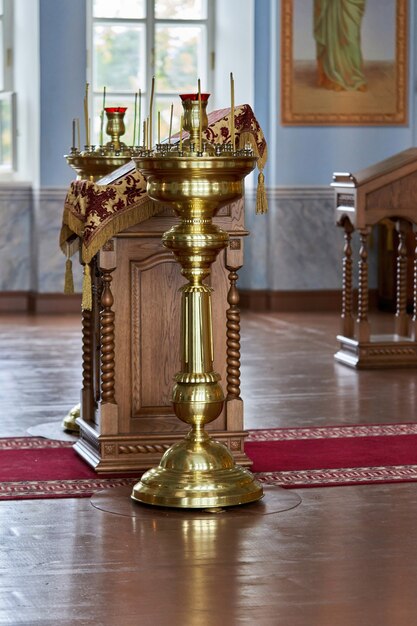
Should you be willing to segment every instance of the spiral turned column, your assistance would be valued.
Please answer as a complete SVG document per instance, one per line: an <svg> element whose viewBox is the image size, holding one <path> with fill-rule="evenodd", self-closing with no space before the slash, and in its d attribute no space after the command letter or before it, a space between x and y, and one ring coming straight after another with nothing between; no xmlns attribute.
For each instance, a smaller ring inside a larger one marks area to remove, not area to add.
<svg viewBox="0 0 417 626"><path fill-rule="evenodd" d="M227 400L240 399L240 324L239 293L236 284L239 276L235 270L230 270L228 276L230 283L230 287L227 298L229 306L226 312L227 320ZM230 266L226 266L229 271Z"/></svg>
<svg viewBox="0 0 417 626"><path fill-rule="evenodd" d="M412 327L411 338L417 341L417 232L414 232L414 247L413 270L413 304Z"/></svg>
<svg viewBox="0 0 417 626"><path fill-rule="evenodd" d="M399 237L399 242L397 250L397 278L396 301L395 329L398 336L407 336L408 332L407 300L407 257L406 234L406 226L401 221L397 225L397 229Z"/></svg>
<svg viewBox="0 0 417 626"><path fill-rule="evenodd" d="M115 336L114 331L115 327L114 323L115 315L112 309L114 300L111 289L111 285L113 269L102 269L103 289L101 299L102 310L100 316L101 338L101 401L104 403L115 403L115 396L114 392L115 382Z"/></svg>
<svg viewBox="0 0 417 626"><path fill-rule="evenodd" d="M370 337L370 328L368 319L369 299L368 276L368 252L367 248L368 236L368 231L364 229L360 231L360 244L358 270L358 314L357 318L358 328L358 337L359 341L369 341Z"/></svg>
<svg viewBox="0 0 417 626"><path fill-rule="evenodd" d="M342 313L341 317L342 321L342 334L346 337L354 338L354 322L352 313L353 309L353 302L352 251L351 242L353 229L353 226L349 220L345 220L343 225L345 242L344 249L343 268L342 291Z"/></svg>

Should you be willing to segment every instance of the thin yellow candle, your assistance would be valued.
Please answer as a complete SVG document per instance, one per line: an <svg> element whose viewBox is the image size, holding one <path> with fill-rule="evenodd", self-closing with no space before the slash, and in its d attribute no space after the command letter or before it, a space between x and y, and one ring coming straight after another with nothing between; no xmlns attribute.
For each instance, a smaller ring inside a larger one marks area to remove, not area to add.
<svg viewBox="0 0 417 626"><path fill-rule="evenodd" d="M173 114L173 104L171 104L170 112L170 116L169 133L169 145L171 145L172 128Z"/></svg>
<svg viewBox="0 0 417 626"><path fill-rule="evenodd" d="M149 135L149 149L151 149L152 145L152 131L153 113L154 91L155 82L155 78L153 75L152 79L151 92L150 102L149 119L149 131L148 129Z"/></svg>
<svg viewBox="0 0 417 626"><path fill-rule="evenodd" d="M77 137L77 145L79 151L80 149L80 122L79 118L76 118Z"/></svg>
<svg viewBox="0 0 417 626"><path fill-rule="evenodd" d="M144 120L143 125L143 147L146 148L146 120Z"/></svg>
<svg viewBox="0 0 417 626"><path fill-rule="evenodd" d="M161 115L159 109L158 111L158 144L162 143L161 142L160 139L161 121Z"/></svg>
<svg viewBox="0 0 417 626"><path fill-rule="evenodd" d="M179 148L180 152L182 152L183 145L182 142L183 123L183 115L181 115L180 120L180 131Z"/></svg>
<svg viewBox="0 0 417 626"><path fill-rule="evenodd" d="M199 150L201 153L202 149L202 114L201 93L201 83L199 78L198 80L198 93L199 113Z"/></svg>
<svg viewBox="0 0 417 626"><path fill-rule="evenodd" d="M150 118L148 115L146 122L146 127L147 131L146 136L146 147L148 150L151 149L151 137L150 122Z"/></svg>
<svg viewBox="0 0 417 626"><path fill-rule="evenodd" d="M85 90L84 105L85 128L86 134L86 145L89 145L89 126L88 122L89 118L88 105L88 95L89 85L87 82L86 84Z"/></svg>
<svg viewBox="0 0 417 626"><path fill-rule="evenodd" d="M139 93L138 98L139 101L138 106L138 143L140 143L140 139L141 121L141 89L139 89Z"/></svg>
<svg viewBox="0 0 417 626"><path fill-rule="evenodd" d="M136 135L136 131L137 113L137 103L138 95L139 94L135 93L134 110L134 114L133 133L133 139L132 146L135 146Z"/></svg>
<svg viewBox="0 0 417 626"><path fill-rule="evenodd" d="M235 133L234 110L235 109L234 102L234 80L233 75L234 74L230 73L230 79L231 97L231 101L230 124L230 131L232 147L233 151L235 150Z"/></svg>
<svg viewBox="0 0 417 626"><path fill-rule="evenodd" d="M100 116L100 145L103 145L104 135L104 118L105 110L106 92L106 88L104 85L103 90L103 101L102 110Z"/></svg>

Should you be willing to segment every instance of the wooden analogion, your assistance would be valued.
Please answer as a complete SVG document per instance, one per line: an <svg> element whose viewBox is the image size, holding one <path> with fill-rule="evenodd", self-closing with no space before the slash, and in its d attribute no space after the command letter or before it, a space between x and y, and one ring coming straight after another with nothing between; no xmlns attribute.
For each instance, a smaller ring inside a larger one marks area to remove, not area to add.
<svg viewBox="0 0 417 626"><path fill-rule="evenodd" d="M99 472L119 472L146 469L158 463L164 451L183 436L187 428L174 414L170 399L173 378L179 367L180 288L185 282L171 252L162 246L161 235L177 222L172 210L167 210L119 234L106 243L93 260L93 310L83 312L82 326L83 338L83 385L81 395L80 437L75 446L76 451ZM239 464L247 465L251 463L244 453L243 403L240 397L240 318L238 306L237 273L243 264L244 204L242 200L220 210L214 221L230 234L229 246L213 265L211 283L215 291L213 299L214 367L221 374L226 400L222 413L207 429L230 448Z"/></svg>
<svg viewBox="0 0 417 626"><path fill-rule="evenodd" d="M336 223L344 229L345 243L343 265L342 308L342 329L338 339L340 347L335 356L336 360L351 367L364 368L417 367L417 263L415 234L413 238L413 301L411 318L407 311L407 259L409 252L407 245L411 233L415 233L417 222L417 148L410 148L353 175L349 173L334 173L332 186L335 192ZM396 307L391 335L372 335L368 315L368 242L372 227L383 222L396 229L398 236L396 282ZM355 324L353 312L353 269L352 236L356 230L359 234L360 242L358 266L358 304Z"/></svg>

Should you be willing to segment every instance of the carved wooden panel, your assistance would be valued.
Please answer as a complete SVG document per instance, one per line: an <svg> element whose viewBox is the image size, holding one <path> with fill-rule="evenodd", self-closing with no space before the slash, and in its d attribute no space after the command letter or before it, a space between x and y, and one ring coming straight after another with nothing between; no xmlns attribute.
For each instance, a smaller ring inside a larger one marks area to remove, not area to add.
<svg viewBox="0 0 417 626"><path fill-rule="evenodd" d="M178 369L179 359L179 341L171 341L180 325L180 297L177 290L184 280L181 276L179 267L170 252L162 252L141 261L132 261L131 266L132 301L131 306L132 332L132 417L154 414L173 414L170 399L173 377Z"/></svg>

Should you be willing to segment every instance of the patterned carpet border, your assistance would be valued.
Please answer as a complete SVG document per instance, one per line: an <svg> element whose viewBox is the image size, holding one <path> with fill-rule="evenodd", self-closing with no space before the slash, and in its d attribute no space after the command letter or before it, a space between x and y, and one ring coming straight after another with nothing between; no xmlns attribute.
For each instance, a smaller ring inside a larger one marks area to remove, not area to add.
<svg viewBox="0 0 417 626"><path fill-rule="evenodd" d="M249 430L249 435L246 440L251 442L258 441L279 441L301 439L341 438L352 437L383 436L392 436L417 434L417 423L406 423L404 424L353 425L349 426L309 427L268 429Z"/></svg>
<svg viewBox="0 0 417 626"><path fill-rule="evenodd" d="M0 438L0 450L21 450L28 449L51 448L65 448L73 446L73 442L69 441L58 440L41 437L17 437L13 438Z"/></svg>
<svg viewBox="0 0 417 626"><path fill-rule="evenodd" d="M340 486L367 484L407 482L412 482L417 480L417 465L409 465L405 466L394 466L350 468L329 469L297 470L273 472L263 472L256 475L259 481L266 484L273 484L288 488Z"/></svg>
<svg viewBox="0 0 417 626"><path fill-rule="evenodd" d="M138 478L95 478L75 479L39 481L24 481L0 483L0 500L32 499L53 498L84 497L90 497L96 492L103 489L116 487L134 485L138 480Z"/></svg>
<svg viewBox="0 0 417 626"><path fill-rule="evenodd" d="M301 470L257 473L256 477L262 484L271 484L288 488L306 488L357 485L366 484L413 482L417 480L417 465L409 466L374 467L329 469L323 470ZM39 481L11 482L0 484L0 500L82 497L90 497L96 492L103 489L124 486L133 486L139 478L98 478L96 479L80 479L56 481Z"/></svg>

